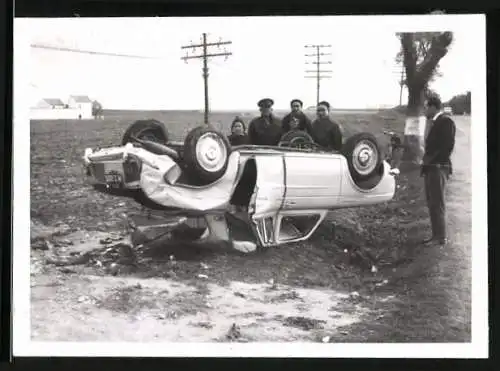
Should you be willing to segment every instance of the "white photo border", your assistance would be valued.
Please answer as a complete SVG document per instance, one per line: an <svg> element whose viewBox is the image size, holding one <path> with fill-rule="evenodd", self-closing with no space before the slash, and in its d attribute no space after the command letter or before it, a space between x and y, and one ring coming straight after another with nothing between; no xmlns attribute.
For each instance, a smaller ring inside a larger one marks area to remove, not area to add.
<svg viewBox="0 0 500 371"><path fill-rule="evenodd" d="M472 341L468 343L426 344L405 344L279 343L157 343L96 342L36 342L31 340L30 319L30 237L25 228L30 226L30 130L28 91L30 79L30 18L14 18L14 30L13 135L13 341L13 356L101 356L126 357L130 356L145 357L270 357L385 358L488 358L488 277L487 180L486 45L486 16L481 14L467 15L435 15L333 16L336 23L345 24L346 29L377 27L398 32L450 31L466 28L476 39L465 73L473 72L477 77L471 87L472 100L471 121L475 123L471 131L472 167L472 282Z"/></svg>

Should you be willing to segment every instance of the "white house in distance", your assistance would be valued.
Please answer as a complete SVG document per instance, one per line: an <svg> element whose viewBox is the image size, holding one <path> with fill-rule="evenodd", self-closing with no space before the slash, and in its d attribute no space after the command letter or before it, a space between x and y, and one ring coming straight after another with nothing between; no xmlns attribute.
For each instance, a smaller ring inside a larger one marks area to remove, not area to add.
<svg viewBox="0 0 500 371"><path fill-rule="evenodd" d="M92 100L87 96L71 95L66 105L60 98L45 98L40 100L35 106L30 108L30 119L35 120L61 120L84 119L92 119Z"/></svg>
<svg viewBox="0 0 500 371"><path fill-rule="evenodd" d="M44 98L37 103L36 108L45 109L62 109L66 108L64 103L61 99L57 98Z"/></svg>
<svg viewBox="0 0 500 371"><path fill-rule="evenodd" d="M78 110L78 114L81 119L92 119L92 100L87 96L81 96L73 95L69 97L68 104L69 108Z"/></svg>

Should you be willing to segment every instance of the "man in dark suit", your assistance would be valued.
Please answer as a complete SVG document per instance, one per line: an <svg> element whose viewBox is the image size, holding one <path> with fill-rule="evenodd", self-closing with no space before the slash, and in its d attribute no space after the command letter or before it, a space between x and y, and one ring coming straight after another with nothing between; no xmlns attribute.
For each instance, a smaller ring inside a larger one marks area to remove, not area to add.
<svg viewBox="0 0 500 371"><path fill-rule="evenodd" d="M447 181L452 173L452 165L450 157L454 148L456 127L454 121L445 113L441 112L442 103L439 97L433 96L428 98L426 105L426 115L430 122L431 127L428 132L425 142L425 151L422 163L421 174L424 178L425 182L425 192L428 206L432 229L432 236L424 241L425 244L437 244L443 246L448 242L447 238L446 229L445 188Z"/></svg>
<svg viewBox="0 0 500 371"><path fill-rule="evenodd" d="M248 135L250 144L257 145L277 145L281 139L282 133L282 129L281 120L275 116L272 111L272 106L274 105L274 101L269 98L264 98L259 101L258 104L261 114L260 116L253 119L250 123L248 129Z"/></svg>
<svg viewBox="0 0 500 371"><path fill-rule="evenodd" d="M301 130L306 132L310 135L312 135L312 130L311 121L303 111L302 112L303 102L298 99L293 99L290 103L291 108L291 112L285 116L282 120L282 124L283 134L293 129ZM293 125L292 121L298 120L298 126L295 128L292 127Z"/></svg>
<svg viewBox="0 0 500 371"><path fill-rule="evenodd" d="M330 103L323 101L317 105L317 118L313 121L312 126L313 137L314 141L322 147L328 150L340 151L342 146L342 133L338 124L330 118L329 114L330 108Z"/></svg>

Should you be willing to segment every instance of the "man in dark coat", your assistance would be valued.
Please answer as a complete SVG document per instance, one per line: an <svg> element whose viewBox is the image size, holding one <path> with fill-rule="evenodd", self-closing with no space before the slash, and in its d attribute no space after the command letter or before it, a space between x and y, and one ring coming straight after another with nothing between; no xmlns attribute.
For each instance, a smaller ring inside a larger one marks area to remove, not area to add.
<svg viewBox="0 0 500 371"><path fill-rule="evenodd" d="M312 126L313 138L315 143L328 150L340 151L342 146L342 134L339 125L329 117L330 106L328 102L324 101L318 104L317 109L317 119L313 120Z"/></svg>
<svg viewBox="0 0 500 371"><path fill-rule="evenodd" d="M298 120L298 126L296 129L304 131L311 135L312 135L312 130L311 121L303 111L302 112L303 102L298 99L293 99L290 103L291 108L291 112L285 116L282 120L282 124L283 134L289 131L292 129L291 122L294 118Z"/></svg>
<svg viewBox="0 0 500 371"><path fill-rule="evenodd" d="M446 231L445 188L448 179L452 171L452 165L450 157L454 149L456 128L454 121L446 114L441 111L442 102L436 95L428 98L426 105L426 115L432 125L427 135L425 142L425 152L422 163L421 173L425 181L425 192L431 221L432 231L432 236L423 242L426 244L435 243L440 245L444 245L448 242Z"/></svg>
<svg viewBox="0 0 500 371"><path fill-rule="evenodd" d="M276 145L278 144L283 133L282 130L281 120L275 116L272 111L272 106L274 105L274 101L269 98L264 98L259 101L258 104L261 114L260 116L253 119L250 123L248 129L249 143L255 145Z"/></svg>

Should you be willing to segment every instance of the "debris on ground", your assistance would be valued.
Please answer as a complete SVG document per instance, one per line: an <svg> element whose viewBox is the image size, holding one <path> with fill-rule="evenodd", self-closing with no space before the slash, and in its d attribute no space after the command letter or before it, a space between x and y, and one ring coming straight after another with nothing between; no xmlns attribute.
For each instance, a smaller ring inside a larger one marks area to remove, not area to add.
<svg viewBox="0 0 500 371"><path fill-rule="evenodd" d="M91 253L86 253L75 256L69 256L56 258L48 257L47 256L46 261L48 264L52 264L56 266L80 265L86 264L90 261L91 257Z"/></svg>
<svg viewBox="0 0 500 371"><path fill-rule="evenodd" d="M302 301L302 299L298 293L294 290L291 290L291 291L283 293L275 297L271 298L271 300L270 301L274 303L277 302L282 302L290 300L297 300Z"/></svg>
<svg viewBox="0 0 500 371"><path fill-rule="evenodd" d="M190 323L192 326L204 328L209 329L211 329L215 326L209 322L205 321L201 321L199 322Z"/></svg>
<svg viewBox="0 0 500 371"><path fill-rule="evenodd" d="M41 238L39 239L37 239L31 242L31 248L35 250L40 250L45 251L50 250L52 246L48 240Z"/></svg>
<svg viewBox="0 0 500 371"><path fill-rule="evenodd" d="M239 327L235 324L237 323L233 323L226 335L226 339L232 341L237 340L241 338L241 331Z"/></svg>
<svg viewBox="0 0 500 371"><path fill-rule="evenodd" d="M284 321L284 325L287 326L299 328L305 331L308 331L314 329L321 329L326 322L327 321L310 318L299 316L289 316L291 317L286 317Z"/></svg>

